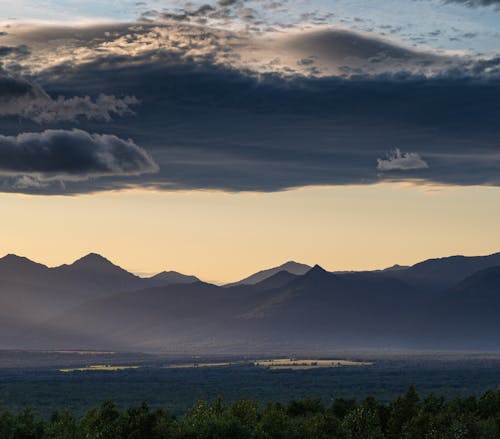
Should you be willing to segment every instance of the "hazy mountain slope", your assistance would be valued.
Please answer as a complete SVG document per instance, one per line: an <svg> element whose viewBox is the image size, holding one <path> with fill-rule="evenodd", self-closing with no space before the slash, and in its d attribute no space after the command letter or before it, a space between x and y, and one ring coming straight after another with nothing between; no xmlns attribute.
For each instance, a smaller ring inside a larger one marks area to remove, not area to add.
<svg viewBox="0 0 500 439"><path fill-rule="evenodd" d="M92 253L72 263L52 268L15 255L8 255L0 259L0 344L11 340L12 336L34 325L60 314L64 311L93 299L103 298L118 292L131 291L152 286L165 285L174 282L194 281L196 278L175 273L163 273L148 279L135 276L96 253Z"/></svg>
<svg viewBox="0 0 500 439"><path fill-rule="evenodd" d="M55 282L65 282L74 284L80 289L86 291L87 300L94 297L98 297L103 294L108 295L113 292L129 290L139 288L144 285L143 279L121 268L99 254L91 253L83 257L68 265L62 265L51 270Z"/></svg>
<svg viewBox="0 0 500 439"><path fill-rule="evenodd" d="M283 269L256 283L221 287L197 281L191 283L192 277L168 273L155 278L157 282L177 280L175 284L151 287L152 279L143 279L125 271L98 255L89 255L70 265L51 269L21 258L10 257L0 261L0 272L11 273L0 278L0 342L7 347L117 349L151 351L202 352L230 352L237 353L263 351L309 352L340 348L499 348L500 266L481 270L449 287L440 290L439 286L477 266L487 265L495 261L497 255L476 258L456 257L427 261L409 268L386 272L330 273L317 266L298 276Z"/></svg>
<svg viewBox="0 0 500 439"><path fill-rule="evenodd" d="M118 294L81 305L37 328L31 334L36 337L35 342L48 346L71 346L78 342L82 347L96 345L102 348L147 349L160 350L177 349L214 344L225 345L225 340L221 338L214 339L215 334L223 334L226 330L227 322L243 305L245 294L233 294L231 290L200 282L188 284L178 284Z"/></svg>
<svg viewBox="0 0 500 439"><path fill-rule="evenodd" d="M498 335L500 331L500 266L482 270L473 274L440 295L436 299L425 311L419 320L414 323L414 330L413 339L422 340L427 345L443 347L469 349L498 349L500 345Z"/></svg>
<svg viewBox="0 0 500 439"><path fill-rule="evenodd" d="M298 263L294 261L289 261L279 266L257 272L237 282L231 283L224 286L228 287L240 285L245 285L256 284L282 271L297 275L303 275L312 268L305 264Z"/></svg>
<svg viewBox="0 0 500 439"><path fill-rule="evenodd" d="M50 347L89 346L96 342L103 348L121 348L147 350L165 350L194 349L203 351L277 349L286 346L293 348L323 344L333 347L346 347L353 342L364 343L368 346L379 343L397 331L397 327L405 322L401 314L415 308L419 296L412 288L397 280L380 278L372 279L345 279L316 267L302 276L278 274L258 284L224 288L199 282L194 284L175 285L119 294L79 306L33 331L36 342Z"/></svg>
<svg viewBox="0 0 500 439"><path fill-rule="evenodd" d="M281 287L287 284L298 277L299 275L291 273L287 271L280 271L267 278L255 284L252 284L252 286L260 290L267 290Z"/></svg>
<svg viewBox="0 0 500 439"><path fill-rule="evenodd" d="M147 283L151 286L156 286L172 284L178 284L199 282L200 280L195 276L189 275L185 275L181 273L174 271L164 271L146 279Z"/></svg>
<svg viewBox="0 0 500 439"><path fill-rule="evenodd" d="M353 343L369 346L376 344L382 340L397 342L399 332L406 324L406 315L423 304L419 292L399 280L377 277L356 277L339 275L327 272L318 265L305 274L298 277L283 287L269 293L262 303L245 313L242 317L252 323L257 331L266 332L284 340L291 335L295 340L305 344L316 344L320 343L345 347Z"/></svg>
<svg viewBox="0 0 500 439"><path fill-rule="evenodd" d="M426 260L403 270L387 272L387 276L396 277L410 283L434 289L442 289L450 287L476 272L487 268L500 265L500 252L486 256L455 256Z"/></svg>

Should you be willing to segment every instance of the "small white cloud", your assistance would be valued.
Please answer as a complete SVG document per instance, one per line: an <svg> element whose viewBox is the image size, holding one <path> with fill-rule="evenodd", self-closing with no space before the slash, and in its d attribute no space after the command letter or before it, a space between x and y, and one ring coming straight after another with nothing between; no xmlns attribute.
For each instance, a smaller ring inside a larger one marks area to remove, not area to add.
<svg viewBox="0 0 500 439"><path fill-rule="evenodd" d="M39 189L48 186L48 183L41 180L35 176L27 175L22 175L14 181L13 187L17 189L24 189L35 188Z"/></svg>
<svg viewBox="0 0 500 439"><path fill-rule="evenodd" d="M396 148L387 155L387 159L377 159L377 169L380 171L411 170L425 169L430 168L426 161L422 159L420 155L417 153L412 152L402 153L399 148Z"/></svg>

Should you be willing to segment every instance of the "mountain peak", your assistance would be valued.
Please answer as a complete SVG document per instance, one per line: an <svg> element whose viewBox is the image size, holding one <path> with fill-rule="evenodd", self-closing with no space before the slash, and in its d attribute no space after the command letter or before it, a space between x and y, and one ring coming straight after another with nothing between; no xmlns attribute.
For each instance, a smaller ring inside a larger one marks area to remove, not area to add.
<svg viewBox="0 0 500 439"><path fill-rule="evenodd" d="M150 280L155 282L168 284L181 283L190 283L199 282L199 279L197 277L190 275L185 275L175 271L172 270L168 271L163 271L149 278Z"/></svg>
<svg viewBox="0 0 500 439"><path fill-rule="evenodd" d="M324 268L317 264L315 264L303 277L306 279L315 279L313 280L324 279L333 277L337 276L335 274L327 271Z"/></svg>
<svg viewBox="0 0 500 439"><path fill-rule="evenodd" d="M302 275L308 272L311 268L310 266L291 260L279 266L268 269L262 270L247 277L237 282L231 283L226 285L226 287L241 285L253 285L259 283L268 278L282 271L286 271L292 274L297 275Z"/></svg>
<svg viewBox="0 0 500 439"><path fill-rule="evenodd" d="M403 270L409 268L409 266L402 265L396 264L393 265L382 270L383 271L394 271Z"/></svg>
<svg viewBox="0 0 500 439"><path fill-rule="evenodd" d="M315 264L309 271L308 273L328 273L327 271L318 264Z"/></svg>
<svg viewBox="0 0 500 439"><path fill-rule="evenodd" d="M45 267L43 264L40 264L29 259L25 257L16 255L17 254L8 254L1 258L0 259L0 263L11 266L15 265L18 266L23 265L27 266L28 265L32 266Z"/></svg>
<svg viewBox="0 0 500 439"><path fill-rule="evenodd" d="M97 253L93 252L91 252L86 255L82 257L76 261L74 262L83 261L104 261L109 262L109 260L101 255Z"/></svg>
<svg viewBox="0 0 500 439"><path fill-rule="evenodd" d="M71 264L66 266L67 268L82 270L86 271L105 272L125 272L127 271L118 266L114 264L109 260L101 255L96 253L90 253L78 259Z"/></svg>
<svg viewBox="0 0 500 439"><path fill-rule="evenodd" d="M293 274L294 271L301 270L306 270L306 271L311 268L305 264L300 263L293 260L290 260L275 268L277 269L281 269L278 271L283 271L283 270L291 272Z"/></svg>
<svg viewBox="0 0 500 439"><path fill-rule="evenodd" d="M68 276L75 276L82 281L88 282L93 285L98 285L99 288L108 288L110 284L115 289L127 289L131 282L135 284L140 280L137 276L120 267L101 255L96 253L90 253L69 264L64 264L53 269Z"/></svg>
<svg viewBox="0 0 500 439"><path fill-rule="evenodd" d="M10 253L4 256L5 257L0 258L0 261L7 262L14 262L29 261L29 259L25 257L19 256L15 254Z"/></svg>
<svg viewBox="0 0 500 439"><path fill-rule="evenodd" d="M76 266L81 266L86 265L90 266L113 265L108 259L97 253L95 253L91 252L73 262L71 265Z"/></svg>

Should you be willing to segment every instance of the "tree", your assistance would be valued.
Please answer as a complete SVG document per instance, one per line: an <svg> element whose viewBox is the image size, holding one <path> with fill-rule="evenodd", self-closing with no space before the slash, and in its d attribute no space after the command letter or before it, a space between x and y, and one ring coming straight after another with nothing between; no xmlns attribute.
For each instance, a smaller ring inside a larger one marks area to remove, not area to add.
<svg viewBox="0 0 500 439"><path fill-rule="evenodd" d="M391 405L387 429L387 436L390 438L397 439L401 438L404 430L407 429L413 418L417 415L419 408L419 403L420 399L414 387L415 386L410 386L404 396L396 399Z"/></svg>
<svg viewBox="0 0 500 439"><path fill-rule="evenodd" d="M349 439L376 439L383 438L383 434L380 425L380 421L377 412L371 408L364 406L359 406L348 414L345 418L342 424Z"/></svg>

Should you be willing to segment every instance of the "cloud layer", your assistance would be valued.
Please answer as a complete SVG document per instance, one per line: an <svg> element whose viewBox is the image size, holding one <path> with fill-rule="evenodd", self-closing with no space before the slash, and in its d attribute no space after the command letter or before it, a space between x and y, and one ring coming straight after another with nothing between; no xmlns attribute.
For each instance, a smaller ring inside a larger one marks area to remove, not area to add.
<svg viewBox="0 0 500 439"><path fill-rule="evenodd" d="M456 3L464 5L470 7L477 7L496 6L497 9L500 8L500 1L498 0L446 0L446 3Z"/></svg>
<svg viewBox="0 0 500 439"><path fill-rule="evenodd" d="M46 183L66 174L66 188L51 183L39 190L45 193L75 193L138 186L164 190L201 189L272 191L307 185L369 184L389 180L465 185L477 184L500 185L500 165L498 115L500 111L500 57L478 57L414 49L378 36L337 28L292 29L255 34L245 31L221 30L199 25L150 22L80 27L78 31L65 27L24 28L9 44L30 46L30 56L17 61L17 74L28 79L15 82L10 74L2 90L37 102L39 94L58 108L68 106L76 110L48 111L61 117L25 117L21 127L7 113L0 121L0 128L7 137L14 138L20 132L40 129L33 121L49 122L66 132L76 118L84 131L113 133L116 139L130 139L154 157L159 168L154 174L155 165L146 160L133 177L125 168L113 173L110 169L72 174L64 171L16 170L18 176L42 174ZM87 117L94 111L108 111L109 115L126 113L134 102L115 96L136 96L141 103L133 117ZM15 188L3 185L4 190L35 191L30 179L22 177ZM385 152L394 143L402 148L383 160ZM27 102L10 115L32 111ZM70 175L108 176L104 178L75 178L70 182Z"/></svg>
<svg viewBox="0 0 500 439"><path fill-rule="evenodd" d="M0 73L0 116L15 116L31 120L40 124L74 121L80 118L100 120L109 122L113 115L120 116L133 113L131 106L140 103L135 97L129 96L118 98L113 95L100 94L94 99L87 96L58 97L54 99L45 92L42 87L33 84L22 78L11 77Z"/></svg>
<svg viewBox="0 0 500 439"><path fill-rule="evenodd" d="M158 167L149 154L130 140L124 140L112 135L90 134L84 131L75 129L70 131L60 130L47 130L42 132L24 133L14 136L8 136L0 135L0 175L7 177L15 177L17 186L33 186L34 181L40 182L53 180L64 181L74 181L85 180L92 177L131 175L138 175L157 171Z"/></svg>

